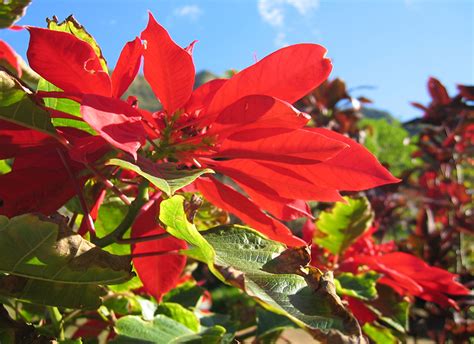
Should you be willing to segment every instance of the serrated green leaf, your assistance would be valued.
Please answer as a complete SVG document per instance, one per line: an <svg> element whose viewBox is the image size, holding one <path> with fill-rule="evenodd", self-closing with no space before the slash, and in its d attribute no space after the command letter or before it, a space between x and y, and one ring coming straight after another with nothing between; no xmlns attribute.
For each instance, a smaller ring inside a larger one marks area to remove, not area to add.
<svg viewBox="0 0 474 344"><path fill-rule="evenodd" d="M338 202L331 211L322 211L316 223L317 231L314 238L314 242L327 249L334 254L340 255L361 235L370 228L374 217L369 201L365 198L355 198L343 197L347 203Z"/></svg>
<svg viewBox="0 0 474 344"><path fill-rule="evenodd" d="M177 170L174 164L165 163L161 164L155 164L147 163L146 166L140 166L124 160L118 159L112 159L107 162L107 165L117 166L135 172L149 181L158 188L170 196L183 187L189 185L200 176L206 173L215 173L210 169Z"/></svg>
<svg viewBox="0 0 474 344"><path fill-rule="evenodd" d="M26 214L9 219L0 215L0 252L4 253L0 263L0 271L5 273L49 282L79 284L115 284L123 282L132 277L131 270L130 258L126 256L116 256L102 250L73 232L69 230L63 218L59 219L55 222L46 218L42 219L32 214Z"/></svg>
<svg viewBox="0 0 474 344"><path fill-rule="evenodd" d="M198 332L200 329L200 324L198 319L196 315L191 311L185 308L181 305L177 303L164 302L159 304L156 312L159 314L162 314L184 325L194 332Z"/></svg>
<svg viewBox="0 0 474 344"><path fill-rule="evenodd" d="M11 0L9 1L2 1L0 5L0 28L6 28L11 26L22 17L25 13L27 6L30 4L31 0Z"/></svg>
<svg viewBox="0 0 474 344"><path fill-rule="evenodd" d="M56 18L51 19L47 19L48 23L48 28L52 30L65 32L70 33L79 39L83 40L91 46L96 54L99 58L102 67L105 72L108 72L107 63L105 59L99 46L93 36L89 34L83 26L70 14L63 22L59 23Z"/></svg>
<svg viewBox="0 0 474 344"><path fill-rule="evenodd" d="M200 333L195 333L187 327L180 323L166 316L159 314L151 321L145 321L137 316L126 316L121 318L116 322L115 327L116 332L121 336L134 340L144 341L148 343L190 343L194 342L199 343L219 343L220 339L225 333L225 329L219 326L215 326ZM128 342L122 339L122 343ZM135 341L129 341L129 343L135 343Z"/></svg>
<svg viewBox="0 0 474 344"><path fill-rule="evenodd" d="M52 124L50 116L48 112L32 98L30 91L25 88L14 78L5 71L0 70L0 118L13 123L40 131L55 137L57 136L56 130Z"/></svg>
<svg viewBox="0 0 474 344"><path fill-rule="evenodd" d="M371 340L377 344L395 344L401 342L392 333L389 329L368 323L366 323L363 327L364 332Z"/></svg>
<svg viewBox="0 0 474 344"><path fill-rule="evenodd" d="M365 300L372 300L377 298L377 294L376 283L380 275L372 271L356 275L349 273L342 273L338 275L335 279L336 290L339 295L344 295Z"/></svg>
<svg viewBox="0 0 474 344"><path fill-rule="evenodd" d="M101 304L101 297L106 294L104 289L99 286L91 284L86 285L78 284L72 284L51 282L27 278L11 275L0 277L0 295L15 298L20 300L42 305L53 306L68 308L74 308L97 309Z"/></svg>

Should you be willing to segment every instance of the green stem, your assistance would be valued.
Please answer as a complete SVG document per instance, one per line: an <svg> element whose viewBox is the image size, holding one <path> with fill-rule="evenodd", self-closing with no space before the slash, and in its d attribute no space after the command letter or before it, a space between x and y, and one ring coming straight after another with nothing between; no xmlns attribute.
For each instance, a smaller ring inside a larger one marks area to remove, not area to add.
<svg viewBox="0 0 474 344"><path fill-rule="evenodd" d="M57 307L48 307L48 310L54 327L56 331L56 334L59 340L64 340L65 338L63 323L63 318Z"/></svg>
<svg viewBox="0 0 474 344"><path fill-rule="evenodd" d="M100 247L105 247L114 243L121 239L126 232L132 225L140 211L142 207L146 202L148 198L148 181L142 181L138 188L137 196L131 204L125 217L115 230L102 238L98 238L92 242L96 245Z"/></svg>

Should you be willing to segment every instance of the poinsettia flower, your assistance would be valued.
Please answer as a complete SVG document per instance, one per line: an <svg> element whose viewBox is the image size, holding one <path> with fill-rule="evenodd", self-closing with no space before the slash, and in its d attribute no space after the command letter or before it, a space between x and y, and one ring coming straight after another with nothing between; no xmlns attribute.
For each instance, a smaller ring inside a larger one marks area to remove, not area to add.
<svg viewBox="0 0 474 344"><path fill-rule="evenodd" d="M290 231L279 222L268 216L263 210L284 221L310 215L305 200L341 201L340 190L360 190L397 181L366 149L346 137L323 129L305 128L310 118L294 108L291 104L322 83L328 76L332 68L330 60L325 57L326 49L316 44L301 44L282 48L227 80L218 79L205 84L193 91L195 69L189 48L182 48L172 41L168 33L150 14L148 26L141 35L146 47L143 52L145 77L163 107L162 111L146 117L146 121L156 128L167 128L167 132L160 137L160 147L172 153L170 157L185 166L209 167L229 177L251 197L245 201L236 202L238 192L210 178L195 183L201 192L221 207L241 216L250 212L253 216L245 216L247 224L253 223L273 239L282 241L292 246L305 244L302 240L293 236Z"/></svg>

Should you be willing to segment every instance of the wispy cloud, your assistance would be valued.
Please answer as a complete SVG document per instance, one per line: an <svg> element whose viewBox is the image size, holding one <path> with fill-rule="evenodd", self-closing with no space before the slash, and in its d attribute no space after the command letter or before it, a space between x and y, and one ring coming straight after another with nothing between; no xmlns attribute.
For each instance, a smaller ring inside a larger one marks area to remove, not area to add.
<svg viewBox="0 0 474 344"><path fill-rule="evenodd" d="M290 9L296 10L300 16L307 16L319 8L319 0L258 0L257 5L259 14L262 20L276 29L275 45L279 46L279 47L287 45L286 39L287 35L286 30L286 22L287 10Z"/></svg>
<svg viewBox="0 0 474 344"><path fill-rule="evenodd" d="M186 6L179 7L174 10L174 14L177 16L182 17L186 17L192 20L196 20L203 14L203 10L197 5L184 5Z"/></svg>
<svg viewBox="0 0 474 344"><path fill-rule="evenodd" d="M300 15L305 15L318 8L319 6L319 0L258 0L258 7L259 13L262 19L267 23L275 27L280 27L284 25L285 21L286 10L288 7L296 9Z"/></svg>

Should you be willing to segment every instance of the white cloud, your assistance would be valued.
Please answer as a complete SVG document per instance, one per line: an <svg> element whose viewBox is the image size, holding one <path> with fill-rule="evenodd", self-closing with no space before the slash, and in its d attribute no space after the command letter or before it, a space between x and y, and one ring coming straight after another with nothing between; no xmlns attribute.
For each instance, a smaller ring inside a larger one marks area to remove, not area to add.
<svg viewBox="0 0 474 344"><path fill-rule="evenodd" d="M177 16L190 18L192 20L197 20L203 13L202 9L197 5L187 5L185 6L179 7L174 10L174 14Z"/></svg>
<svg viewBox="0 0 474 344"><path fill-rule="evenodd" d="M287 7L292 7L301 15L305 15L318 8L319 6L319 0L258 0L258 7L259 13L262 19L269 24L275 27L279 27L283 26L285 19L285 11Z"/></svg>
<svg viewBox="0 0 474 344"><path fill-rule="evenodd" d="M287 46L288 45L286 32L288 31L285 21L287 12L288 9L292 9L302 16L306 17L319 8L319 0L258 0L257 5L259 14L262 20L276 29L276 35L274 41L275 45L279 47Z"/></svg>
<svg viewBox="0 0 474 344"><path fill-rule="evenodd" d="M284 12L282 7L279 1L269 0L258 0L258 7L259 13L262 19L269 24L276 27L282 26L284 21Z"/></svg>

